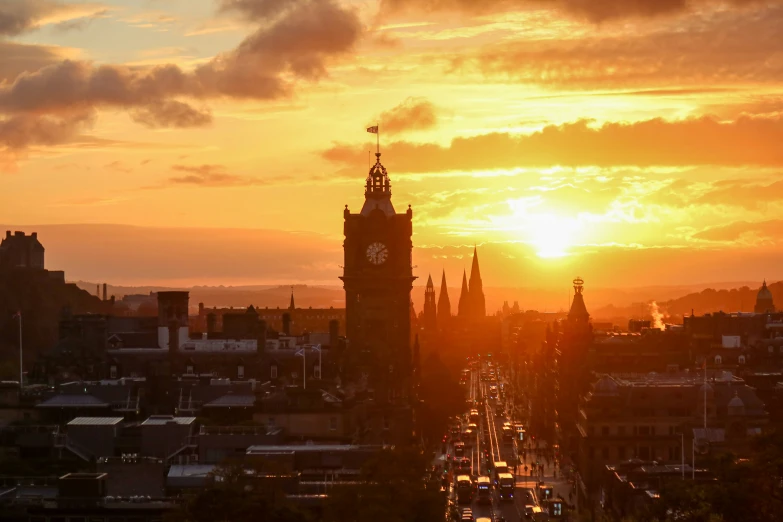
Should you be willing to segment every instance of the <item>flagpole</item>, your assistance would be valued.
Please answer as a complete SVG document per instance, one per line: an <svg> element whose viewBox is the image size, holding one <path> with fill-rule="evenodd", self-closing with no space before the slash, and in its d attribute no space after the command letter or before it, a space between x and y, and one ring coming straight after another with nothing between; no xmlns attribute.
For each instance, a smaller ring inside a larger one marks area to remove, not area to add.
<svg viewBox="0 0 783 522"><path fill-rule="evenodd" d="M378 123L376 123L376 127L377 131L376 132L377 148L376 152L379 154L380 154L379 147L379 127Z"/></svg>
<svg viewBox="0 0 783 522"><path fill-rule="evenodd" d="M303 362L303 389L306 389L306 347L303 346L302 350Z"/></svg>
<svg viewBox="0 0 783 522"><path fill-rule="evenodd" d="M18 312L19 328L19 364L20 384L20 391L23 387L23 347L22 324L22 317L21 312Z"/></svg>

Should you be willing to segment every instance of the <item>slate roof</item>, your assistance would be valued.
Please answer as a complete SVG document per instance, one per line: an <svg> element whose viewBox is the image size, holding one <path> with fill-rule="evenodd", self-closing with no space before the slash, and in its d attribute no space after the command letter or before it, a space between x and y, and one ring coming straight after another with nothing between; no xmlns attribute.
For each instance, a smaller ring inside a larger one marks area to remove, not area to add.
<svg viewBox="0 0 783 522"><path fill-rule="evenodd" d="M60 394L52 397L47 400L36 405L37 408L83 408L87 407L100 408L108 408L109 404L91 395L84 394L80 395L72 394Z"/></svg>
<svg viewBox="0 0 783 522"><path fill-rule="evenodd" d="M254 395L239 395L227 394L205 404L204 407L250 407L254 406L256 398Z"/></svg>
<svg viewBox="0 0 783 522"><path fill-rule="evenodd" d="M158 425L165 425L171 422L174 422L181 425L190 425L196 421L196 417L176 417L165 415L153 415L140 424L143 426Z"/></svg>
<svg viewBox="0 0 783 522"><path fill-rule="evenodd" d="M77 417L69 422L66 426L74 426L78 425L83 426L97 426L116 425L125 420L121 417Z"/></svg>

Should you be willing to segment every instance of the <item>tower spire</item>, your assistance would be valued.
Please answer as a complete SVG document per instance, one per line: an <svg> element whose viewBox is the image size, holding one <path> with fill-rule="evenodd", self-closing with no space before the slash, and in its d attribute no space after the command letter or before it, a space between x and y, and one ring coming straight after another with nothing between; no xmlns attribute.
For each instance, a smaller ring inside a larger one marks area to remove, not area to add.
<svg viewBox="0 0 783 522"><path fill-rule="evenodd" d="M439 297L437 305L437 315L439 327L443 329L448 326L449 322L451 319L451 310L445 273L445 268L442 274L442 278Z"/></svg>
<svg viewBox="0 0 783 522"><path fill-rule="evenodd" d="M477 248L474 244L474 250L469 284L470 306L471 316L475 318L482 318L486 316L486 307L484 294L477 253Z"/></svg>
<svg viewBox="0 0 783 522"><path fill-rule="evenodd" d="M461 290L458 305L458 316L462 318L468 318L470 315L470 295L466 271L463 268L463 277Z"/></svg>
<svg viewBox="0 0 783 522"><path fill-rule="evenodd" d="M295 310L294 292L294 288L295 287L291 286L291 295L290 299L289 310Z"/></svg>
<svg viewBox="0 0 783 522"><path fill-rule="evenodd" d="M434 285L430 274L425 290L425 296L423 314L424 328L427 330L434 331L437 327L437 316Z"/></svg>

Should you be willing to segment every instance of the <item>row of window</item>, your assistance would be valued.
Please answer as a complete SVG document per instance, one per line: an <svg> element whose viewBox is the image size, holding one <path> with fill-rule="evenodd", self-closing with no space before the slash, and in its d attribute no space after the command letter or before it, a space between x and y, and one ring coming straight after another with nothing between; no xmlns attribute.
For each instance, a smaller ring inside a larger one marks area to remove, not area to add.
<svg viewBox="0 0 783 522"><path fill-rule="evenodd" d="M270 365L270 379L278 379L278 369L277 365ZM321 379L321 369L319 365L313 365L313 378L317 379ZM245 376L245 369L243 365L239 365L237 368L237 378L242 380ZM118 373L117 366L113 365L110 368L110 379L118 379ZM195 375L195 370L193 365L187 365L185 373L187 375ZM291 377L295 379L298 378L298 372L292 372ZM135 374L130 376L135 377Z"/></svg>
<svg viewBox="0 0 783 522"><path fill-rule="evenodd" d="M637 436L656 436L656 426L652 425L633 425L630 434ZM601 426L601 436L609 436L613 435L622 436L626 436L626 426L617 426L616 433L612 433L610 426ZM668 435L675 435L680 433L680 427L671 425L668 428ZM595 427L591 426L588 429L588 435L593 436L596 432Z"/></svg>
<svg viewBox="0 0 783 522"><path fill-rule="evenodd" d="M644 460L664 460L660 455L656 456L655 452L651 446L640 446L628 449L624 446L617 446L615 461L624 461L632 458ZM681 450L679 446L667 447L668 455L668 461L675 461L681 459ZM609 447L602 447L600 450L600 456L603 461L610 461L611 456ZM588 455L590 460L596 459L596 448L591 446L588 451Z"/></svg>

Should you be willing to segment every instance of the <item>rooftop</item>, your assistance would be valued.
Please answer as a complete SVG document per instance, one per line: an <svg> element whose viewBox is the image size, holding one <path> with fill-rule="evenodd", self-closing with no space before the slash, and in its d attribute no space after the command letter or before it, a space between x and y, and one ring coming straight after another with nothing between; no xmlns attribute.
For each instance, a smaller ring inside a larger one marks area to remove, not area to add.
<svg viewBox="0 0 783 522"><path fill-rule="evenodd" d="M153 415L140 424L143 426L175 424L184 425L190 425L196 421L196 417L176 417L169 415Z"/></svg>
<svg viewBox="0 0 783 522"><path fill-rule="evenodd" d="M112 425L116 425L120 423L124 420L122 417L77 417L69 422L67 425L70 426L74 426L78 425L85 426Z"/></svg>
<svg viewBox="0 0 783 522"><path fill-rule="evenodd" d="M86 408L90 407L95 408L107 408L109 404L91 395L63 394L58 394L36 405L39 408Z"/></svg>

